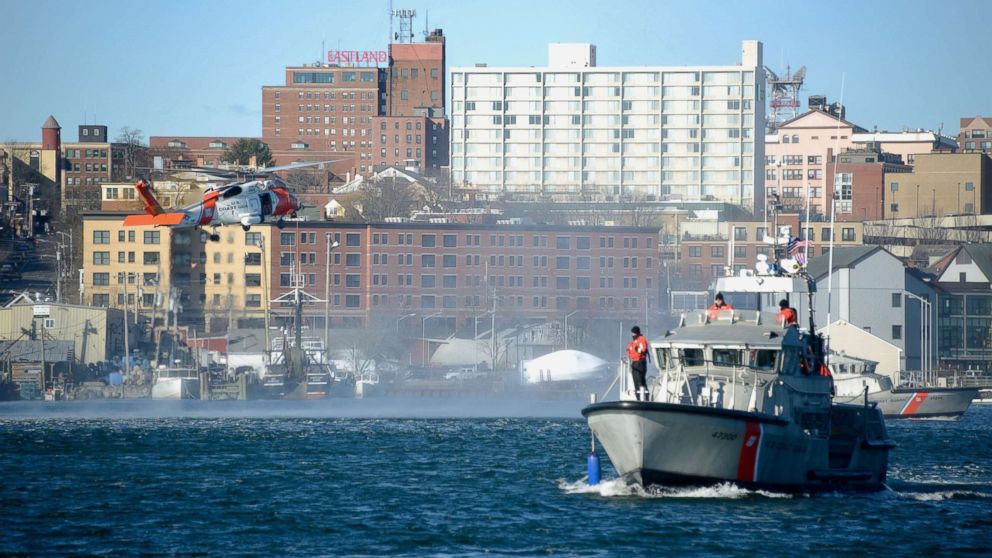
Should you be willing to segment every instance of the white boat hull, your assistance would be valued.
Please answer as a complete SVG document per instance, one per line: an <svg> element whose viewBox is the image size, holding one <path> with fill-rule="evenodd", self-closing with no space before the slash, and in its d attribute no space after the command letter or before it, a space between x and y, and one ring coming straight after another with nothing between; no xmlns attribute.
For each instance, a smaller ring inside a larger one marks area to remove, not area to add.
<svg viewBox="0 0 992 558"><path fill-rule="evenodd" d="M729 482L745 487L790 492L830 490L879 490L884 486L890 442L863 444L857 439L843 440L811 437L794 423L767 415L672 404L623 401L590 405L583 411L594 433L606 451L617 472L628 481L643 485L708 485Z"/></svg>
<svg viewBox="0 0 992 558"><path fill-rule="evenodd" d="M165 400L195 399L199 399L199 380L190 378L158 378L152 387L152 399Z"/></svg>

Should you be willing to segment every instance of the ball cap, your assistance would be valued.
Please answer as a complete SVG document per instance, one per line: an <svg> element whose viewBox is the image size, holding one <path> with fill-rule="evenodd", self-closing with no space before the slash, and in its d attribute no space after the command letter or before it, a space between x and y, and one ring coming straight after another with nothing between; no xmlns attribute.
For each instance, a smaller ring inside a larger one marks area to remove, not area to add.
<svg viewBox="0 0 992 558"><path fill-rule="evenodd" d="M641 330L640 330L639 326L633 326L631 329L631 333L639 335L641 334Z"/></svg>

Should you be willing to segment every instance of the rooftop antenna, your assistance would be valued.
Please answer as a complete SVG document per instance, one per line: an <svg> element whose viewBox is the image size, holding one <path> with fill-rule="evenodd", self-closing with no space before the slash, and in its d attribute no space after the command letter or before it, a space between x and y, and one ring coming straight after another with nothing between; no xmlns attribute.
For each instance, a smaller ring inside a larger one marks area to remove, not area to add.
<svg viewBox="0 0 992 558"><path fill-rule="evenodd" d="M424 39L426 40L429 35L429 10L425 10L425 23L423 35L424 35Z"/></svg>
<svg viewBox="0 0 992 558"><path fill-rule="evenodd" d="M414 35L412 25L412 21L416 14L416 9L400 9L396 10L391 10L391 17L395 17L399 19L399 32L392 37L397 43L412 43Z"/></svg>

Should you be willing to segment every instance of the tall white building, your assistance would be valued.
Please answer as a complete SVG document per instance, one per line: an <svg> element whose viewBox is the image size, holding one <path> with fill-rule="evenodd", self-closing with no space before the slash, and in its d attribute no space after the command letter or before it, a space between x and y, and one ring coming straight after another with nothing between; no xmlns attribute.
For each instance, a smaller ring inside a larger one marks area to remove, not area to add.
<svg viewBox="0 0 992 558"><path fill-rule="evenodd" d="M452 69L451 164L453 181L477 189L485 197L615 200L619 199L674 200L720 200L755 209L755 199L763 201L763 137L765 81L760 41L743 41L740 65L703 67L595 67L595 45L550 44L548 68L457 67Z"/></svg>

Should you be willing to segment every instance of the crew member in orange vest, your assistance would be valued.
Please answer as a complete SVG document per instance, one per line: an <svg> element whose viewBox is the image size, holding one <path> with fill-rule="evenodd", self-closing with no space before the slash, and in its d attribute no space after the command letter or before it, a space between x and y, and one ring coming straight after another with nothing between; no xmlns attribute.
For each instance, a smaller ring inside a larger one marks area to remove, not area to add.
<svg viewBox="0 0 992 558"><path fill-rule="evenodd" d="M725 302L722 293L717 293L715 297L714 302L708 309L708 316L710 320L716 319L721 311L729 310L733 310L733 306Z"/></svg>
<svg viewBox="0 0 992 558"><path fill-rule="evenodd" d="M795 310L789 307L788 302L783 298L779 303L780 309L776 318L777 323L782 324L786 327L793 325L797 325L797 318Z"/></svg>
<svg viewBox="0 0 992 558"><path fill-rule="evenodd" d="M635 325L631 330L632 340L627 346L627 353L631 366L631 372L635 389L636 397L640 400L642 387L646 391L646 378L647 366L648 344L645 338L641 334L640 328ZM645 399L648 397L645 392Z"/></svg>

